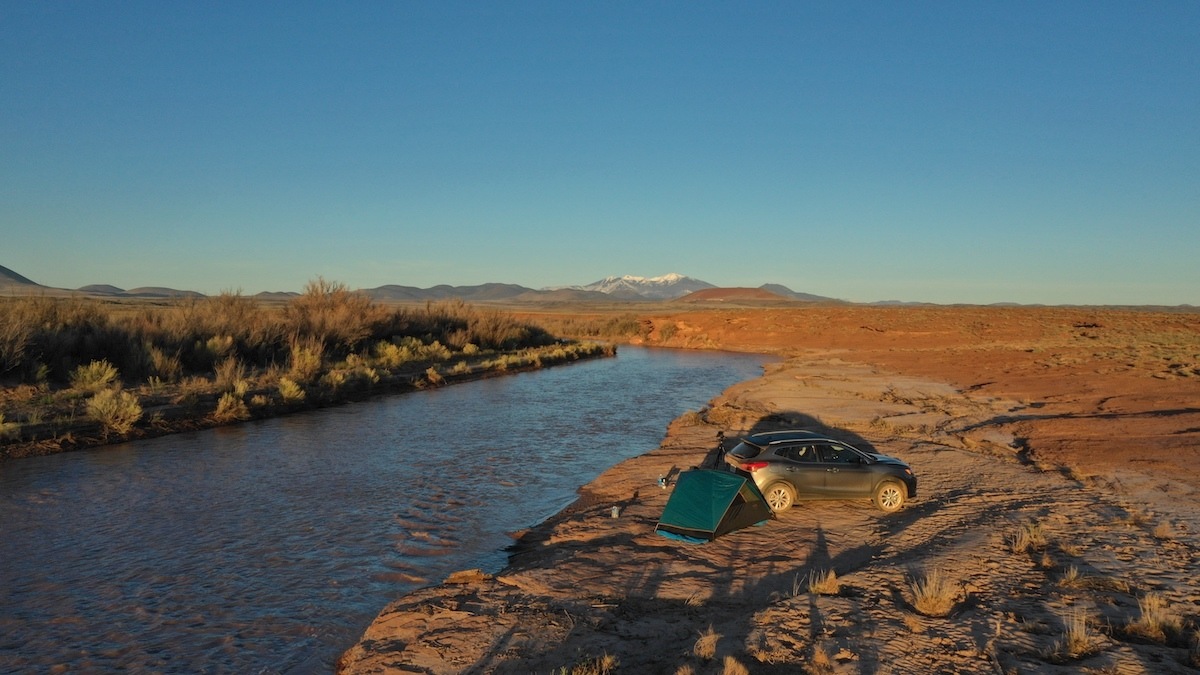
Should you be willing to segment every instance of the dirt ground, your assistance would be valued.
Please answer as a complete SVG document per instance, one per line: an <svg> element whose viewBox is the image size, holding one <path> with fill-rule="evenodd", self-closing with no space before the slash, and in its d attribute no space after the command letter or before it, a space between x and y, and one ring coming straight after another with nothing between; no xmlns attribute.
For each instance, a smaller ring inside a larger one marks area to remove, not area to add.
<svg viewBox="0 0 1200 675"><path fill-rule="evenodd" d="M506 570L493 577L467 571L390 603L338 665L341 673L871 673L1194 672L1200 665L1200 561L1196 536L1200 525L1200 313L1045 308L812 306L701 308L654 314L647 344L764 352L785 356L760 378L733 386L703 410L673 422L660 449L617 465L583 488L575 505L519 537ZM660 537L653 530L670 493L656 485L657 476L710 461L718 430L732 437L762 429L812 426L908 460L919 477L919 495L896 514L883 515L868 502L803 502L768 522L698 546ZM950 606L943 617L919 612L913 584L941 574ZM838 587L817 589L809 580L831 570Z"/></svg>

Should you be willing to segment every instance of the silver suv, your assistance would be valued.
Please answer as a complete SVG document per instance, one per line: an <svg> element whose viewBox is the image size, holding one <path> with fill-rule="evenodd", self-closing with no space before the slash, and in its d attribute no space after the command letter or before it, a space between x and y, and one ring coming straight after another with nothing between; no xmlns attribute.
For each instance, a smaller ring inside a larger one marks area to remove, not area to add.
<svg viewBox="0 0 1200 675"><path fill-rule="evenodd" d="M757 433L746 437L725 455L725 460L735 471L751 477L765 497L773 511L782 511L792 506L796 500L871 498L878 509L888 513L896 511L917 494L917 482L910 465L896 458L862 450L843 442L815 432L802 430Z"/></svg>

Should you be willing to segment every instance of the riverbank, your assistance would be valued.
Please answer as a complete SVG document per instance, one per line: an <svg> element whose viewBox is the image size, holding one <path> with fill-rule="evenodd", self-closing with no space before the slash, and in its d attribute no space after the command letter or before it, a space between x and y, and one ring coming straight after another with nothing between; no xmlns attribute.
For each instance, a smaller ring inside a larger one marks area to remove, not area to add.
<svg viewBox="0 0 1200 675"><path fill-rule="evenodd" d="M4 430L4 415L0 417L0 460L46 455L174 434L305 412L372 398L494 377L590 359L615 356L616 348L613 344L563 342L555 345L460 358L451 365L436 361L424 361L391 371L371 369L369 378L351 369L330 369L320 381L309 386L295 385L297 394L285 395L281 386L244 385L236 397L237 406L228 406L229 394L219 383L197 380L181 383L151 385L123 390L138 401L138 420L119 434L89 413L85 394L38 395L34 393L11 392L7 397L10 420L14 408L24 423L7 423L14 428Z"/></svg>
<svg viewBox="0 0 1200 675"><path fill-rule="evenodd" d="M415 672L753 672L1190 672L1200 664L1195 625L1200 606L1197 487L1197 323L1194 315L973 308L886 312L822 309L770 314L771 331L742 330L768 316L696 311L652 318L656 329L672 324L669 341L697 340L788 355L761 378L728 389L705 410L676 420L658 450L619 464L582 489L575 505L518 537L507 569L493 577L465 572L389 604L339 664L340 673ZM655 484L660 473L702 464L713 450L716 436L790 426L818 426L907 459L920 477L920 496L899 513L885 517L864 501L804 504L759 527L736 532L703 546L680 544L652 532L669 494ZM944 617L921 614L913 586L933 573L942 573L950 609ZM810 578L834 571L838 587L809 588Z"/></svg>

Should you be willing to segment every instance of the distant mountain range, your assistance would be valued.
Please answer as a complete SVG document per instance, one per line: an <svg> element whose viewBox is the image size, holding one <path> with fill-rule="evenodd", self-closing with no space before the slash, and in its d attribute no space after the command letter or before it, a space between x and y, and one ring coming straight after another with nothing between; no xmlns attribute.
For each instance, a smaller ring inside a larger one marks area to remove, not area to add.
<svg viewBox="0 0 1200 675"><path fill-rule="evenodd" d="M589 284L535 289L513 284L493 283L470 286L441 285L425 288L390 284L360 291L378 301L421 302L455 298L472 302L512 302L663 301L685 299L690 295L719 288L713 284L676 273L655 277L611 276ZM29 295L33 294L139 298L205 297L201 293L162 287L142 287L128 290L110 285L100 284L85 286L78 289L58 289L41 285L5 267L0 266L0 293ZM767 284L754 289L730 289L738 291L755 291L751 293L726 292L718 295L698 296L693 300L731 301L741 299L761 301L769 299L809 301L831 301L827 297L795 292L782 285ZM297 296L299 292L264 292L254 296L266 299L284 299Z"/></svg>

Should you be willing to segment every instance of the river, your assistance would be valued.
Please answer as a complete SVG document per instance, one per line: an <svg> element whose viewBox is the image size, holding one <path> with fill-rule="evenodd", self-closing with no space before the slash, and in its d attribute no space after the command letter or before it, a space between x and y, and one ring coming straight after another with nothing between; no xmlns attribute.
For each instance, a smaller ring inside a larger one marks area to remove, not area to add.
<svg viewBox="0 0 1200 675"><path fill-rule="evenodd" d="M326 673L387 602L418 587L438 582L453 570L478 567L493 573L505 566L509 533L538 523L574 501L577 489L613 464L657 448L671 419L702 406L733 383L759 376L765 356L621 347L618 356L329 408L309 413L65 454L0 463L0 672Z"/></svg>

